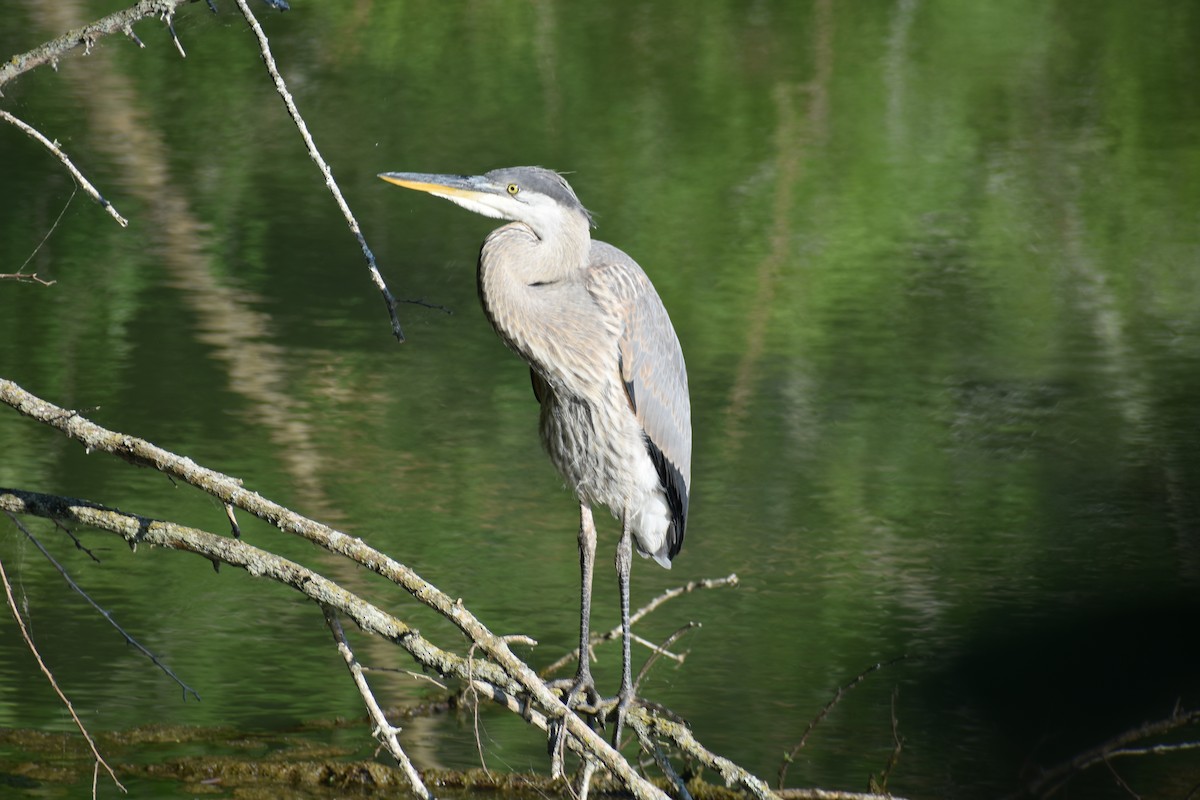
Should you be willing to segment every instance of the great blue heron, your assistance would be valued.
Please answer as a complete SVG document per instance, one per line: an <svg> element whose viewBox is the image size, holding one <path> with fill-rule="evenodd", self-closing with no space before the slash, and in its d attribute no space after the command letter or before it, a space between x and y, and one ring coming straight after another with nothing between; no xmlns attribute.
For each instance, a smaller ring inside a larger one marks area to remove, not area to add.
<svg viewBox="0 0 1200 800"><path fill-rule="evenodd" d="M379 176L388 182L439 196L482 215L511 221L487 235L478 260L477 286L484 312L500 338L530 366L534 394L541 405L540 430L543 447L580 502L581 619L578 672L565 697L569 708L584 702L600 705L589 663L590 604L596 537L591 504L606 505L623 525L615 561L619 583L623 639L622 679L616 706L615 736L619 736L626 710L632 701L629 582L632 540L640 554L669 569L682 544L686 526L690 480L691 432L688 384L681 347L663 304L644 271L624 251L590 238L591 217L565 179L554 171L536 167L514 167L474 176L390 172Z"/></svg>

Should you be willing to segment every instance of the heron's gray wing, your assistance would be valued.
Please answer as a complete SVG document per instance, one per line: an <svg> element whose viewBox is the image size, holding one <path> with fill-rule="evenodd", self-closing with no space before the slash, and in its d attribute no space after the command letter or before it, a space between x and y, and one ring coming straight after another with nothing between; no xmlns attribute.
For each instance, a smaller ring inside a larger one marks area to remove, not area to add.
<svg viewBox="0 0 1200 800"><path fill-rule="evenodd" d="M649 450L678 523L677 540L671 543L671 556L677 552L686 522L692 449L690 403L685 364L681 347L666 310L648 278L634 260L616 248L601 242L593 242L588 287L595 301L620 322L622 328L618 342L620 370L633 410L645 433Z"/></svg>

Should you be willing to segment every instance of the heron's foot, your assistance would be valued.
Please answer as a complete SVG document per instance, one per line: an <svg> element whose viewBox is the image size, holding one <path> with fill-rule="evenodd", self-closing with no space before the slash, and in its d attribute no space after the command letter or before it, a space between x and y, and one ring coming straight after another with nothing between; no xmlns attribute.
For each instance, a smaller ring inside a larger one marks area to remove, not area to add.
<svg viewBox="0 0 1200 800"><path fill-rule="evenodd" d="M595 728L598 722L602 722L600 715L604 702L597 691L590 674L578 674L575 678L552 681L548 683L550 689L557 692L569 709L589 718Z"/></svg>
<svg viewBox="0 0 1200 800"><path fill-rule="evenodd" d="M559 693L568 709L585 717L591 727L595 729L603 724L602 708L603 702L598 693L589 672L578 673L574 679L566 679L549 682L548 687ZM550 721L548 728L548 752L552 759L552 776L556 777L561 774L566 735L565 719L560 717Z"/></svg>
<svg viewBox="0 0 1200 800"><path fill-rule="evenodd" d="M615 715L613 736L612 741L612 746L616 749L620 749L620 740L624 727L625 717L631 705L636 701L632 689L623 688L616 699L615 706L612 711Z"/></svg>

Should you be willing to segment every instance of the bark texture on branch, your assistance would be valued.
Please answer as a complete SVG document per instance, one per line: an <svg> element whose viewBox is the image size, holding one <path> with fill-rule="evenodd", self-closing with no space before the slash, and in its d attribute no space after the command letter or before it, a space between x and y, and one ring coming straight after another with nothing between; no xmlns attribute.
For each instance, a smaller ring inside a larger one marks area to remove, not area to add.
<svg viewBox="0 0 1200 800"><path fill-rule="evenodd" d="M149 467L188 483L289 533L293 533L365 567L398 584L415 598L450 620L508 677L498 685L525 692L551 718L563 718L567 732L607 769L611 771L640 800L662 800L666 796L634 769L624 757L565 704L528 665L513 653L504 639L494 634L461 604L419 576L415 571L358 539L305 517L244 488L241 481L202 466L141 439L106 429L73 412L34 396L11 381L0 378L0 401L82 443L88 451L103 450L136 465ZM250 555L233 546L241 542L185 528L189 535L151 543L196 552L245 568L253 574L265 574L261 555L271 555L258 549ZM75 506L84 522L132 537L160 536L170 523L127 515L114 519L112 509L98 510L94 503ZM312 597L340 610L338 598ZM288 562L276 579L285 578L296 564ZM202 540L206 550L191 546ZM482 662L474 661L476 671ZM402 644L406 637L395 640Z"/></svg>
<svg viewBox="0 0 1200 800"><path fill-rule="evenodd" d="M0 488L0 510L45 518L74 525L82 525L118 534L132 546L142 544L189 552L245 570L252 575L271 579L295 589L314 601L335 609L353 621L363 630L380 636L401 646L423 665L440 673L467 681L473 677L494 682L511 690L518 689L511 679L490 663L468 660L437 647L404 622L304 566L242 541L181 525L109 508L84 500L4 488Z"/></svg>
<svg viewBox="0 0 1200 800"><path fill-rule="evenodd" d="M148 17L155 17L170 20L177 8L190 0L142 0L131 7L114 13L80 28L72 30L27 52L15 55L0 65L0 96L5 85L15 78L41 65L56 63L61 57L79 48L84 48L85 55L100 38L117 33L121 33L132 36L132 25Z"/></svg>

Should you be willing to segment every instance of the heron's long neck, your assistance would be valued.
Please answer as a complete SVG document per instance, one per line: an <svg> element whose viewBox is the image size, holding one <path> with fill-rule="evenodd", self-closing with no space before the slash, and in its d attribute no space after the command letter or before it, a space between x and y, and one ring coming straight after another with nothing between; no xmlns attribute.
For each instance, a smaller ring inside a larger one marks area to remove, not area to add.
<svg viewBox="0 0 1200 800"><path fill-rule="evenodd" d="M562 368L568 368L587 340L600 334L594 314L585 313L591 301L584 283L591 244L587 221L572 219L552 237L540 238L524 223L511 223L492 232L483 243L478 267L478 292L486 315L499 336L527 362L553 385L557 383L556 372Z"/></svg>

